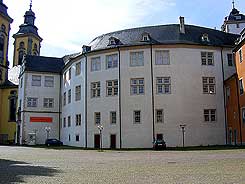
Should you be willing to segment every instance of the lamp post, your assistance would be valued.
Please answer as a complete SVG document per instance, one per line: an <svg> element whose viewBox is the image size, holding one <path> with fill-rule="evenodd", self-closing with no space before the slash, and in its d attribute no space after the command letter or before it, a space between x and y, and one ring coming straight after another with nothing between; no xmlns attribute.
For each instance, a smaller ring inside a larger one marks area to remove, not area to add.
<svg viewBox="0 0 245 184"><path fill-rule="evenodd" d="M100 135L100 148L102 151L102 131L104 127L102 125L98 125L97 127L99 131Z"/></svg>
<svg viewBox="0 0 245 184"><path fill-rule="evenodd" d="M45 129L47 133L47 139L49 139L49 134L51 129L52 128L48 126L46 127L45 128Z"/></svg>
<svg viewBox="0 0 245 184"><path fill-rule="evenodd" d="M186 125L184 124L182 125L180 125L180 127L182 131L182 142L183 140L182 144L183 148L185 147L185 129Z"/></svg>

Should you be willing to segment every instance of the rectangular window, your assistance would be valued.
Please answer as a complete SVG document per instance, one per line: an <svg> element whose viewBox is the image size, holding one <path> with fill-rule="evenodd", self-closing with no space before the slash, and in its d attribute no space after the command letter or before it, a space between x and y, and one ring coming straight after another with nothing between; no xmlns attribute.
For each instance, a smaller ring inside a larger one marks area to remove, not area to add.
<svg viewBox="0 0 245 184"><path fill-rule="evenodd" d="M68 92L68 104L71 103L71 89L69 89Z"/></svg>
<svg viewBox="0 0 245 184"><path fill-rule="evenodd" d="M81 85L77 86L75 88L75 101L80 101L81 99Z"/></svg>
<svg viewBox="0 0 245 184"><path fill-rule="evenodd" d="M64 92L63 101L63 106L67 105L66 104L66 92Z"/></svg>
<svg viewBox="0 0 245 184"><path fill-rule="evenodd" d="M71 118L72 117L68 116L68 127L71 127Z"/></svg>
<svg viewBox="0 0 245 184"><path fill-rule="evenodd" d="M134 124L140 124L141 122L141 111L137 111L139 110L135 111L134 112L134 118L133 116L134 120Z"/></svg>
<svg viewBox="0 0 245 184"><path fill-rule="evenodd" d="M215 94L215 77L203 77L203 93L206 94Z"/></svg>
<svg viewBox="0 0 245 184"><path fill-rule="evenodd" d="M213 52L201 52L201 57L202 65L214 65L214 56Z"/></svg>
<svg viewBox="0 0 245 184"><path fill-rule="evenodd" d="M156 80L157 94L171 94L171 78L169 77L157 77Z"/></svg>
<svg viewBox="0 0 245 184"><path fill-rule="evenodd" d="M94 115L95 124L100 124L101 122L101 116L100 112L95 112Z"/></svg>
<svg viewBox="0 0 245 184"><path fill-rule="evenodd" d="M231 93L230 88L231 87L226 87L226 100L228 101L230 97L230 91Z"/></svg>
<svg viewBox="0 0 245 184"><path fill-rule="evenodd" d="M79 63L76 63L76 70L75 74L76 76L80 75L81 71L81 62L77 62Z"/></svg>
<svg viewBox="0 0 245 184"><path fill-rule="evenodd" d="M91 85L91 97L93 98L97 97L100 97L100 82L92 82Z"/></svg>
<svg viewBox="0 0 245 184"><path fill-rule="evenodd" d="M71 80L71 68L69 68L68 73L68 80Z"/></svg>
<svg viewBox="0 0 245 184"><path fill-rule="evenodd" d="M91 58L91 71L100 71L101 69L101 64L100 57L94 57L96 58Z"/></svg>
<svg viewBox="0 0 245 184"><path fill-rule="evenodd" d="M242 123L245 124L245 108L242 108Z"/></svg>
<svg viewBox="0 0 245 184"><path fill-rule="evenodd" d="M44 98L43 104L44 102L43 107L46 108L53 108L54 106L54 99L52 98Z"/></svg>
<svg viewBox="0 0 245 184"><path fill-rule="evenodd" d="M131 67L140 66L144 66L144 52L142 51L138 52L131 52L130 55L130 65Z"/></svg>
<svg viewBox="0 0 245 184"><path fill-rule="evenodd" d="M244 90L243 79L240 79L239 82L239 87L240 95L243 95L244 94Z"/></svg>
<svg viewBox="0 0 245 184"><path fill-rule="evenodd" d="M118 54L114 54L112 55L107 55L106 58L106 68L108 69L113 68L117 68L118 66Z"/></svg>
<svg viewBox="0 0 245 184"><path fill-rule="evenodd" d="M64 116L63 121L63 126L65 129L66 125L66 118Z"/></svg>
<svg viewBox="0 0 245 184"><path fill-rule="evenodd" d="M54 76L45 76L45 82L44 86L47 87L54 87Z"/></svg>
<svg viewBox="0 0 245 184"><path fill-rule="evenodd" d="M117 96L118 94L118 80L109 80L111 81L106 81L107 92L107 96Z"/></svg>
<svg viewBox="0 0 245 184"><path fill-rule="evenodd" d="M242 49L240 49L239 52L239 56L240 64L243 60L243 56Z"/></svg>
<svg viewBox="0 0 245 184"><path fill-rule="evenodd" d="M76 142L79 142L79 135L76 135Z"/></svg>
<svg viewBox="0 0 245 184"><path fill-rule="evenodd" d="M41 86L41 76L37 75L32 75L32 86Z"/></svg>
<svg viewBox="0 0 245 184"><path fill-rule="evenodd" d="M140 95L144 94L144 78L139 78L137 79L131 79L131 85L130 83L131 87L130 85L131 91L131 95Z"/></svg>
<svg viewBox="0 0 245 184"><path fill-rule="evenodd" d="M116 124L117 118L116 113L117 112L114 111L110 112L110 120L111 124Z"/></svg>
<svg viewBox="0 0 245 184"><path fill-rule="evenodd" d="M37 107L38 102L38 98L32 98L28 97L27 100L27 107Z"/></svg>
<svg viewBox="0 0 245 184"><path fill-rule="evenodd" d="M76 114L76 126L81 126L81 114Z"/></svg>
<svg viewBox="0 0 245 184"><path fill-rule="evenodd" d="M233 66L233 55L231 54L227 54L228 67L229 66Z"/></svg>
<svg viewBox="0 0 245 184"><path fill-rule="evenodd" d="M204 109L204 121L207 122L215 122L216 120L216 109Z"/></svg>
<svg viewBox="0 0 245 184"><path fill-rule="evenodd" d="M164 122L164 118L163 109L160 109L156 110L156 122L159 123L163 123Z"/></svg>
<svg viewBox="0 0 245 184"><path fill-rule="evenodd" d="M169 65L170 63L170 56L169 51L162 50L160 51L156 51L155 54L155 58L156 56L155 60L155 64L158 65Z"/></svg>

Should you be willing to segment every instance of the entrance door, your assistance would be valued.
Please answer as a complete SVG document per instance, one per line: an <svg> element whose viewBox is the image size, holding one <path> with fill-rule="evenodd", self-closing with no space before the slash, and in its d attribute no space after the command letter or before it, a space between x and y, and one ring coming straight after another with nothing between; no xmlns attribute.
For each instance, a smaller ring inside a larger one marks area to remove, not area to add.
<svg viewBox="0 0 245 184"><path fill-rule="evenodd" d="M95 134L94 137L94 148L100 148L100 135L99 134Z"/></svg>
<svg viewBox="0 0 245 184"><path fill-rule="evenodd" d="M110 138L111 137L110 139L111 141L110 148L112 149L116 149L116 135L115 134L111 134Z"/></svg>
<svg viewBox="0 0 245 184"><path fill-rule="evenodd" d="M157 134L157 140L163 140L163 134Z"/></svg>

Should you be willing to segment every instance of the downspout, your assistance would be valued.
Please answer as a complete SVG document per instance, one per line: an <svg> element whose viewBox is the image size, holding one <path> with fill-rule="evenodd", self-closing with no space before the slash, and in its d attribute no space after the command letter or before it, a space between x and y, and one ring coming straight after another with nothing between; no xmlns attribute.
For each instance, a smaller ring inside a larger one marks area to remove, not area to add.
<svg viewBox="0 0 245 184"><path fill-rule="evenodd" d="M237 81L239 81L237 73L235 77L236 82L237 100L238 104L237 102L238 110L239 121L240 129L240 135L241 147L242 145L242 131L241 116L241 111L240 100L239 96L240 98L239 87L239 82Z"/></svg>
<svg viewBox="0 0 245 184"><path fill-rule="evenodd" d="M153 53L152 42L151 45L151 75L152 91L152 122L153 138L153 142L155 139L155 120L154 109L155 105L154 100L154 85L153 70Z"/></svg>
<svg viewBox="0 0 245 184"><path fill-rule="evenodd" d="M61 103L62 105L61 100L62 102L61 92L62 86L61 88L62 84L62 76L63 76L61 71L60 76L60 82L59 97L59 121L58 119L59 123L58 125L59 133L59 141L61 138L61 119L60 121L61 115Z"/></svg>
<svg viewBox="0 0 245 184"><path fill-rule="evenodd" d="M226 101L225 96L225 87L224 83L225 79L224 72L224 66L223 51L223 47L221 47L221 55L222 69L223 83L222 81L223 87L223 98L224 106L225 120L225 128L226 142L226 146L227 144L227 115L226 110L225 99Z"/></svg>
<svg viewBox="0 0 245 184"><path fill-rule="evenodd" d="M120 131L120 149L122 149L122 125L121 121L122 123L121 119L122 121L121 106L121 55L120 48L118 45L117 49L118 47L118 59L119 57L118 62L119 63L118 66L119 74L118 72L119 77L118 81L119 79L119 125L120 129L119 127Z"/></svg>
<svg viewBox="0 0 245 184"><path fill-rule="evenodd" d="M84 54L85 58L85 148L89 147L87 145L88 140L87 142L87 97L88 99L87 94L87 56L88 55Z"/></svg>

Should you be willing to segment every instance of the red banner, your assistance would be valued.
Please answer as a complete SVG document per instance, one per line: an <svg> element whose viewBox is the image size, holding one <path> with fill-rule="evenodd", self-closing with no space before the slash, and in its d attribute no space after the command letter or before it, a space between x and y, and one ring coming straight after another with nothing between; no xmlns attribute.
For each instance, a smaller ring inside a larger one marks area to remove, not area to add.
<svg viewBox="0 0 245 184"><path fill-rule="evenodd" d="M53 118L49 117L30 117L30 122L33 123L52 123L53 122Z"/></svg>

